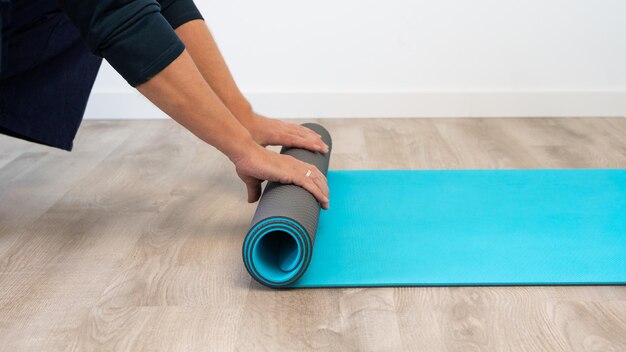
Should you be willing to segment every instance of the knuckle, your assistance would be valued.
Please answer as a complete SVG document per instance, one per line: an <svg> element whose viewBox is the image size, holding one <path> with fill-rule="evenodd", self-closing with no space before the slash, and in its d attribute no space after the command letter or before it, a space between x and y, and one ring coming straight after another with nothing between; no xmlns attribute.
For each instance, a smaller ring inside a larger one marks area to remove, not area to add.
<svg viewBox="0 0 626 352"><path fill-rule="evenodd" d="M288 183L292 183L293 180L292 179L291 174L290 176L287 172L279 177L279 182L284 184Z"/></svg>
<svg viewBox="0 0 626 352"><path fill-rule="evenodd" d="M291 183L295 184L299 186L304 186L305 184L305 182L301 179L303 178L295 178L294 180L293 178Z"/></svg>

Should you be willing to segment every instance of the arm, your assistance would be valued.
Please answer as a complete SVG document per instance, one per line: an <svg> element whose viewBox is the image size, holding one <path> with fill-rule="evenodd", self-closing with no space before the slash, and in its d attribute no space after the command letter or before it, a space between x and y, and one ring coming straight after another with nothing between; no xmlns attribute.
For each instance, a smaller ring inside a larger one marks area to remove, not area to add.
<svg viewBox="0 0 626 352"><path fill-rule="evenodd" d="M308 129L298 125L267 118L255 113L237 86L213 38L204 22L200 20L195 20L186 23L176 28L176 32L184 43L193 60L204 78L232 113L251 133L254 139L261 145L281 145L305 148L324 153L328 151L328 147L324 143L319 135Z"/></svg>
<svg viewBox="0 0 626 352"><path fill-rule="evenodd" d="M131 84L162 110L201 139L226 154L235 165L237 173L248 187L248 201L253 202L260 198L262 180L267 180L296 184L306 189L314 195L324 208L328 208L328 189L324 175L314 167L293 158L275 153L261 147L255 142L247 129L234 117L204 80L171 26L160 13L160 6L153 0L59 0L61 5L74 23L78 26L83 37L94 53L102 56ZM307 169L312 171L311 177L306 177Z"/></svg>
<svg viewBox="0 0 626 352"><path fill-rule="evenodd" d="M259 146L252 138L248 130L239 123L202 78L193 62L187 53L183 52L181 56L153 78L137 87L140 92L170 116L204 141L212 145L226 155L235 164L237 173L246 184L248 189L248 202L254 202L261 196L261 180L268 180L296 184L306 189L314 195L326 210L328 206L328 190L325 176L315 167L288 156L275 153ZM312 170L311 177L306 177L307 170Z"/></svg>

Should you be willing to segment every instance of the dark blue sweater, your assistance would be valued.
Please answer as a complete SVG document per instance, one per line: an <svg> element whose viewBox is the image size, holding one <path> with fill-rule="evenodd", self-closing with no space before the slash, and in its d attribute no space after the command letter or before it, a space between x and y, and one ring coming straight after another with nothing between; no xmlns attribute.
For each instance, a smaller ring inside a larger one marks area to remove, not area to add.
<svg viewBox="0 0 626 352"><path fill-rule="evenodd" d="M59 4L77 27L90 50L97 55L103 57L133 86L145 82L163 69L183 52L184 46L173 30L188 21L202 18L192 0L58 0Z"/></svg>
<svg viewBox="0 0 626 352"><path fill-rule="evenodd" d="M103 56L133 87L148 80L170 64L184 50L184 46L175 33L175 28L191 20L203 18L191 0L0 0L0 56L2 63L0 71L0 133L68 150L72 149L73 141L83 116L88 98Z"/></svg>

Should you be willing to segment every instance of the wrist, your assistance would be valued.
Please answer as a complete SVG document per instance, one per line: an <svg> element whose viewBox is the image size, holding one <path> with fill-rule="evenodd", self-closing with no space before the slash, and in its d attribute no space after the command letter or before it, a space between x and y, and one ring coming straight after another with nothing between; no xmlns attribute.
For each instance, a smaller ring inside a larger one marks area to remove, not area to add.
<svg viewBox="0 0 626 352"><path fill-rule="evenodd" d="M246 137L235 141L227 150L221 151L235 164L239 163L242 160L256 153L261 149L265 149L254 140L249 133Z"/></svg>
<svg viewBox="0 0 626 352"><path fill-rule="evenodd" d="M253 112L247 121L242 123L250 133L252 137L256 142L262 146L268 145L272 139L271 135L272 136L276 131L270 122L271 122L271 119Z"/></svg>

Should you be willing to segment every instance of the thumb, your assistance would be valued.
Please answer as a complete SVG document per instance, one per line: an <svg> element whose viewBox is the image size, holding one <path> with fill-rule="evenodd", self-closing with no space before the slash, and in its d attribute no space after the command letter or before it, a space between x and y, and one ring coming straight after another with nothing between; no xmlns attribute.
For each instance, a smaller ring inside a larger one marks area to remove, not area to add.
<svg viewBox="0 0 626 352"><path fill-rule="evenodd" d="M261 193L261 181L257 179L250 177L245 177L244 181L246 185L248 194L248 203L253 203L260 199Z"/></svg>

